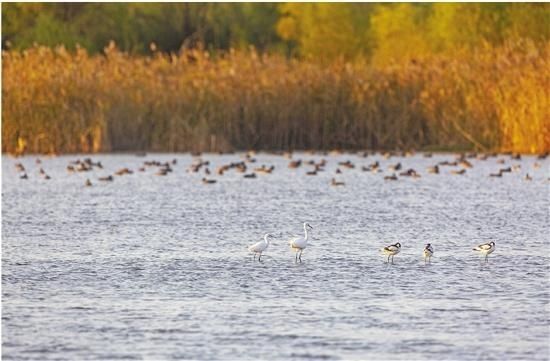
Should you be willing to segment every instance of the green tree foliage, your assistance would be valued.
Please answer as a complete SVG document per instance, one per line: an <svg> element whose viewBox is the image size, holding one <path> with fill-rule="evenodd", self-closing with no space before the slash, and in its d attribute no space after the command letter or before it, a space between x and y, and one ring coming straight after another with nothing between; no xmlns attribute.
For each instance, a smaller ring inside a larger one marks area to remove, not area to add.
<svg viewBox="0 0 550 361"><path fill-rule="evenodd" d="M278 47L281 41L276 33L275 26L279 16L276 4L260 3L111 3L2 3L2 45L5 49L9 43L15 49L27 48L35 43L51 46L62 44L69 48L74 48L77 43L93 52L101 51L112 39L122 50L139 53L147 52L151 43L155 43L158 49L164 51L178 51L182 46L191 47L201 44L210 49L227 49L231 47L245 47L252 44L262 50Z"/></svg>
<svg viewBox="0 0 550 361"><path fill-rule="evenodd" d="M374 5L370 4L350 3L288 3L280 5L281 18L278 23L277 30L283 39L295 42L298 46L299 54L308 57L324 59L333 59L338 57L351 58L357 56L368 55L372 47L372 39L370 31L370 15Z"/></svg>
<svg viewBox="0 0 550 361"><path fill-rule="evenodd" d="M550 38L550 3L544 3L366 3L161 3L2 3L2 48L24 49L36 43L49 46L63 44L70 49L79 44L92 53L101 51L113 39L121 50L136 53L147 53L152 42L159 51L174 52L181 48L202 46L209 50L255 47L261 51L277 51L317 60L350 59L366 57L377 63L392 61L406 61L435 53L452 52L462 48L473 48L485 43L499 45L510 38L529 38L535 41L545 41Z"/></svg>

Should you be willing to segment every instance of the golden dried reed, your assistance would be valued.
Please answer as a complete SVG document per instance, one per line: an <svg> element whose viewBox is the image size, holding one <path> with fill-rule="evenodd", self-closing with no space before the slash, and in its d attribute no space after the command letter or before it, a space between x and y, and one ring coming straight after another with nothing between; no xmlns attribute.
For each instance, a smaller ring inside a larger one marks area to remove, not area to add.
<svg viewBox="0 0 550 361"><path fill-rule="evenodd" d="M488 45L474 51L458 52L451 57L436 56L404 64L397 63L375 68L361 60L350 63L339 61L326 65L274 55L260 55L255 52L230 52L214 57L196 49L178 55L157 53L151 57L131 56L120 51L112 44L105 49L105 54L90 56L83 48L71 53L60 47L55 49L36 47L21 51L3 51L2 116L2 151L17 154L25 152L52 153L146 150L155 151L224 151L244 149L391 149L400 148L497 150L532 153L550 151L550 107L548 99L550 44L519 40L497 48Z"/></svg>

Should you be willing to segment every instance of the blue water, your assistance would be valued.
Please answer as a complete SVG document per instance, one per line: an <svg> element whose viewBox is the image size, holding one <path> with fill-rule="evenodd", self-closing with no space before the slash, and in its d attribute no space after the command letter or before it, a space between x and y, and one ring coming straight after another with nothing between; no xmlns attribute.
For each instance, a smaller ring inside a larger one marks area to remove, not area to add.
<svg viewBox="0 0 550 361"><path fill-rule="evenodd" d="M36 155L20 158L2 157L2 356L4 360L102 359L258 359L495 360L550 360L549 253L550 159L542 161L529 156L517 161L507 156L474 161L464 175L451 175L449 170L461 167L441 167L441 175L427 174L426 167L443 160L454 160L454 154L405 157L342 155L316 155L296 153L294 159L327 159L326 170L313 177L304 175L311 165L289 170L287 158L259 153L251 167L275 165L274 173L247 180L233 169L220 177L214 172L217 166L242 159L242 154L201 156L211 162L209 179L218 179L216 184L202 185L203 169L198 173L187 171L194 158L185 154L99 155L91 157L105 168L71 175L65 170L70 161L86 156L62 156L35 163ZM136 172L145 160L170 161L175 158L178 162L167 176L157 176L155 167L104 183L96 180L126 166ZM303 234L302 222L313 224L312 238L299 264L286 243L287 239ZM388 165L399 162L418 171L423 177L384 181ZM259 264L247 252L247 246L261 239L269 231L276 237ZM495 240L496 250L485 264L472 250L473 245ZM398 241L403 245L393 264L387 264L379 248ZM436 248L431 264L425 264L421 256L424 245L429 242ZM377 160L382 164L383 173L362 172L360 168ZM516 164L522 168L498 178L487 177L491 173ZM336 163L350 159L356 167L335 175ZM25 166L29 179L21 180L15 166L18 161ZM41 166L53 179L43 180L37 172ZM341 187L330 187L332 177L347 184ZM523 180L526 173L534 177L532 181ZM88 177L94 186L83 186Z"/></svg>

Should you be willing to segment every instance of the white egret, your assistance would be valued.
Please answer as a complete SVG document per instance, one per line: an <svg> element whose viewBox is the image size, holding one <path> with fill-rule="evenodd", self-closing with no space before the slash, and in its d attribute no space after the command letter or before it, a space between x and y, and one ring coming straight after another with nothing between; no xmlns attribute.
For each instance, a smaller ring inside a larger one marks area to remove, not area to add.
<svg viewBox="0 0 550 361"><path fill-rule="evenodd" d="M291 248L295 251L296 255L295 261L301 260L301 256L303 251L307 246L308 240L308 229L313 229L313 227L306 222L303 226L305 234L304 237L296 237L289 240L289 244ZM299 255L298 257L298 253L299 251Z"/></svg>
<svg viewBox="0 0 550 361"><path fill-rule="evenodd" d="M473 248L474 251L478 251L479 252L483 255L485 255L485 261L488 262L488 255L492 253L495 249L495 242L491 242L483 244L476 246L478 247Z"/></svg>
<svg viewBox="0 0 550 361"><path fill-rule="evenodd" d="M384 254L388 255L387 262L389 263L390 258L391 256L391 261L393 265L393 257L400 252L401 245L399 242L394 244L383 248L382 251Z"/></svg>
<svg viewBox="0 0 550 361"><path fill-rule="evenodd" d="M266 251L270 244L270 238L273 236L270 234L265 234L264 239L264 240L258 242L248 247L248 250L253 253L254 253L254 259L256 258L256 254L259 254L258 261L260 261L263 252Z"/></svg>

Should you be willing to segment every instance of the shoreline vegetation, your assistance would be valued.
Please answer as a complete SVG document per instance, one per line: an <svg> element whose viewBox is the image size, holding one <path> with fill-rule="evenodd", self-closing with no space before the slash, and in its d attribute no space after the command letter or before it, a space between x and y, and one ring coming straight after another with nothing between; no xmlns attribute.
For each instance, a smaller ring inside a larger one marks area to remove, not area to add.
<svg viewBox="0 0 550 361"><path fill-rule="evenodd" d="M550 152L550 103L547 98L550 81L550 43L519 39L496 45L484 44L474 49L458 50L451 55L431 55L416 59L375 64L361 58L320 62L257 52L253 49L210 53L196 48L174 53L154 52L151 56L130 54L119 50L113 42L100 53L91 55L82 47L70 52L62 46L53 48L36 46L23 50L5 50L2 54L2 152L10 154L40 153L44 154L126 152L227 152L245 150L260 151L398 149L532 153Z"/></svg>

